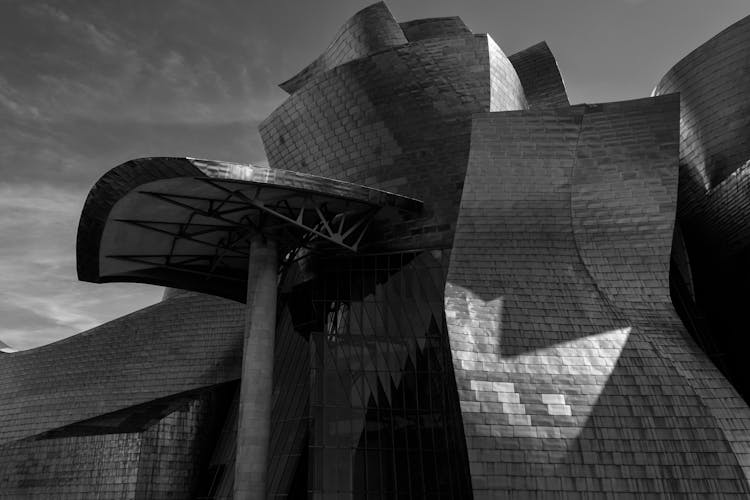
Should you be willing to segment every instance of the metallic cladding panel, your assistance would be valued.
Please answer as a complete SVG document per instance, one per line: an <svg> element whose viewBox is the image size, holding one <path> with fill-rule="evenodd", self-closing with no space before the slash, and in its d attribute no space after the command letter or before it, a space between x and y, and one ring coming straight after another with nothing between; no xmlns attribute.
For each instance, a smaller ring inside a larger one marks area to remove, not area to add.
<svg viewBox="0 0 750 500"><path fill-rule="evenodd" d="M76 253L78 280L98 282L99 278L100 238L113 207L120 198L137 187L150 181L180 177L200 175L200 171L186 158L141 158L127 162L128 168L114 168L101 177L90 191L84 204L77 232Z"/></svg>
<svg viewBox="0 0 750 500"><path fill-rule="evenodd" d="M747 369L746 353L750 346L747 331L746 305L750 297L747 284L750 279L750 131L750 17L746 17L723 31L693 51L671 68L655 88L654 95L679 91L681 99L681 133L678 220L689 256L694 294L686 302L686 308L693 311L691 319L708 352L746 400L750 402L750 374Z"/></svg>
<svg viewBox="0 0 750 500"><path fill-rule="evenodd" d="M727 259L736 258L743 259L743 252L747 252L750 241L750 163L746 163L699 199L690 208L690 213L681 212L679 220L684 231L690 235L691 243L714 262L703 263L709 266Z"/></svg>
<svg viewBox="0 0 750 500"><path fill-rule="evenodd" d="M164 290L161 301L165 301L174 298L175 298L196 293L189 290L182 289L176 288L168 288L167 286Z"/></svg>
<svg viewBox="0 0 750 500"><path fill-rule="evenodd" d="M399 24L409 42L415 42L429 38L437 38L460 35L469 35L471 32L459 17L446 17L442 18L435 18L419 19Z"/></svg>
<svg viewBox="0 0 750 500"><path fill-rule="evenodd" d="M693 204L750 159L750 15L729 27L696 49L680 61L663 77L654 90L655 96L679 92L681 99L681 145L680 149L681 179L680 193L681 203L680 211L690 213Z"/></svg>
<svg viewBox="0 0 750 500"><path fill-rule="evenodd" d="M240 375L241 353L244 323L244 305L234 302L204 295L197 294L167 300L77 335L49 345L0 357L0 419L0 444L21 439L86 419L182 392L238 379Z"/></svg>
<svg viewBox="0 0 750 500"><path fill-rule="evenodd" d="M296 75L279 86L291 95L317 76L333 68L346 62L364 57L381 50L406 44L407 40L403 32L389 10L383 2L378 2L363 9L350 18L341 28L323 54Z"/></svg>
<svg viewBox="0 0 750 500"><path fill-rule="evenodd" d="M0 445L0 499L35 498L76 499L85 498L108 499L137 498L159 499L176 498L193 498L203 469L211 453L215 415L222 413L216 409L217 401L207 392L194 398L147 429L137 432L87 435L83 434L43 439L29 438Z"/></svg>
<svg viewBox="0 0 750 500"><path fill-rule="evenodd" d="M530 109L569 106L569 102L563 80L556 61L546 42L541 42L508 57L517 72L523 86Z"/></svg>
<svg viewBox="0 0 750 500"><path fill-rule="evenodd" d="M208 464L216 439L221 422L219 418L226 414L219 408L226 406L229 398L205 391L204 393L177 411L170 414L142 433L140 454L138 458L138 480L135 497L151 499L193 498L205 479L203 472Z"/></svg>
<svg viewBox="0 0 750 500"><path fill-rule="evenodd" d="M527 107L523 90L513 67L487 35L453 35L448 37L432 38L376 53L364 58L346 63L318 76L291 96L260 125L260 131L271 167L295 170L366 185L424 200L424 216L410 223L397 225L383 239L392 249L450 245L468 154L471 115L478 112L521 109Z"/></svg>
<svg viewBox="0 0 750 500"><path fill-rule="evenodd" d="M142 434L137 433L121 434L104 434L88 436L78 436L45 440L26 439L8 444L0 445L0 498L7 499L32 498L54 498L64 500L86 498L111 499L134 498L138 480L138 460L142 447Z"/></svg>
<svg viewBox="0 0 750 500"><path fill-rule="evenodd" d="M475 498L495 498L502 493L519 495L704 494L744 497L748 494L750 410L687 334L671 305L668 283L669 257L676 199L678 97L668 96L654 99L546 110L478 115L474 120L470 158L446 287L446 313L465 431Z"/></svg>
<svg viewBox="0 0 750 500"><path fill-rule="evenodd" d="M425 217L393 228L383 239L391 248L450 247L456 230L447 283L443 279L448 251L412 255L397 264L354 264L327 269L308 299L317 317L299 327L291 299L282 311L277 339L270 493L282 497L294 487L319 492L438 494L495 498L499 495L708 495L747 498L750 469L750 410L686 334L670 303L668 282L669 256L676 200L677 104L675 96L621 103L542 110L569 103L553 56L544 42L507 58L488 35L471 35L458 18L413 21L398 25L381 2L352 16L323 55L281 87L293 95L260 126L271 166L337 178L425 199ZM35 439L37 434L187 390L238 379L243 305L199 295L171 295L161 304L44 348L1 356L0 416L0 494L57 492L60 498L143 496L161 499L189 484L199 416L182 409L141 433ZM707 214L702 221L742 247L746 240L741 214L747 189L747 114L742 76L747 72L747 18L716 37L671 70L655 92L682 91L683 124L680 189L680 214ZM80 221L86 231L94 232L111 207L102 202L137 180L126 176L101 185L97 217ZM229 467L236 416L229 419L211 465ZM135 166L140 176L180 177L194 168L167 163ZM220 491L231 491L231 470L220 481ZM98 255L79 251L79 267ZM530 108L529 112L485 113Z"/></svg>
<svg viewBox="0 0 750 500"><path fill-rule="evenodd" d="M485 35L487 43L488 65L490 84L490 106L488 111L495 112L525 109L529 107L524 88L515 69L510 61L491 36Z"/></svg>

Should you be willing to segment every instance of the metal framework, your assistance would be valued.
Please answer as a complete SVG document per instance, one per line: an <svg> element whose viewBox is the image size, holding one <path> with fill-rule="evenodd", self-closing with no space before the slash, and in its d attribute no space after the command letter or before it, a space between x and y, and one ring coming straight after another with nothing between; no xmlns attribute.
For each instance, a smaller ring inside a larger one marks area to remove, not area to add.
<svg viewBox="0 0 750 500"><path fill-rule="evenodd" d="M187 210L186 220L176 221L120 218L113 221L171 237L169 252L158 254L110 254L105 257L203 276L207 279L214 278L242 281L233 271L244 265L248 258L249 239L254 234L260 233L278 240L284 247L282 267L293 261L301 248L313 251L338 247L354 252L358 249L371 222L380 207L360 200L350 200L323 195L303 190L277 188L228 180L198 177L194 179L214 187L216 196L198 196L139 189L138 193ZM180 241L190 242L211 249L208 253L180 253L177 246Z"/></svg>
<svg viewBox="0 0 750 500"><path fill-rule="evenodd" d="M243 203L273 217L299 228L320 238L352 251L356 252L361 241L374 215L380 208L379 206L357 202L346 203L343 209L330 210L330 199L310 192L291 190L264 201L262 191L270 188L258 185L254 187L254 196L248 196L242 189L231 189L225 185L238 185L238 181L200 178L198 179L220 190L226 194L225 202ZM257 230L267 231L265 227Z"/></svg>

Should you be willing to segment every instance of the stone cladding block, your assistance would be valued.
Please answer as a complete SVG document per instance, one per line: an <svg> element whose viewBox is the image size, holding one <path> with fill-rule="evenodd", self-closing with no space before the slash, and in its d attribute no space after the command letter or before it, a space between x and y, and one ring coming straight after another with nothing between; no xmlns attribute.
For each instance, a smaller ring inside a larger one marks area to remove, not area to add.
<svg viewBox="0 0 750 500"><path fill-rule="evenodd" d="M669 292L669 259L676 201L679 108L677 95L600 105L475 115L473 123L470 155L445 292L446 314L475 498L496 498L502 494L527 498L627 498L712 496L747 498L749 487L750 411L731 386L692 341L672 308Z"/></svg>
<svg viewBox="0 0 750 500"><path fill-rule="evenodd" d="M543 41L526 49L509 56L509 60L513 65L523 85L528 103L531 109L550 107L556 107L569 106L569 102L565 86L556 61L546 42Z"/></svg>
<svg viewBox="0 0 750 500"><path fill-rule="evenodd" d="M364 57L381 50L406 44L407 40L401 28L383 2L378 2L360 11L349 19L340 29L331 43L321 56L295 76L279 86L290 94L295 92L319 75L341 64Z"/></svg>
<svg viewBox="0 0 750 500"><path fill-rule="evenodd" d="M240 377L241 353L244 324L244 304L199 294L194 294L165 301L61 341L34 349L3 355L0 359L0 416L0 444L21 439L76 422L178 393L235 380Z"/></svg>
<svg viewBox="0 0 750 500"><path fill-rule="evenodd" d="M295 170L362 184L425 200L425 209L422 217L405 225L393 228L383 238L391 248L419 248L450 245L468 154L471 114L484 111L526 109L526 102L521 84L510 62L487 35L456 34L446 37L428 38L349 62L317 76L292 95L259 126L270 167Z"/></svg>

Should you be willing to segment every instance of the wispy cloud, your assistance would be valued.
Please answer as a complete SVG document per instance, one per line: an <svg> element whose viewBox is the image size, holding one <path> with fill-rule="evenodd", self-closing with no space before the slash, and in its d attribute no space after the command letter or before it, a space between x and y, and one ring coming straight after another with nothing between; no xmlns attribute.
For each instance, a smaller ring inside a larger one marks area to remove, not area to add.
<svg viewBox="0 0 750 500"><path fill-rule="evenodd" d="M42 114L38 107L26 103L21 92L9 84L10 83L0 75L0 106L4 107L9 113L20 119L26 120L28 119L37 120L42 119Z"/></svg>
<svg viewBox="0 0 750 500"><path fill-rule="evenodd" d="M135 120L164 123L220 123L263 119L284 97L270 79L267 61L274 57L269 45L258 36L249 44L246 33L216 33L212 43L201 44L191 29L157 26L136 27L123 23L88 4L83 7L72 3L62 2L58 4L38 3L24 4L21 11L33 32L29 39L34 46L15 53L2 54L20 66L36 65L34 74L12 83L30 106L60 120L75 116L96 117L103 120ZM217 15L216 9L200 9L200 14L208 17Z"/></svg>
<svg viewBox="0 0 750 500"><path fill-rule="evenodd" d="M75 239L80 211L89 187L108 169L131 158L143 156L189 156L253 162L265 161L256 126L284 98L270 69L279 59L271 43L247 29L249 11L245 2L228 0L219 8L210 4L166 0L156 8L149 2L82 2L62 0L53 2L0 2L0 21L11 44L0 44L0 138L0 339L17 348L27 348L79 332L159 300L162 290L157 287L123 284L97 285L77 282L75 266Z"/></svg>
<svg viewBox="0 0 750 500"><path fill-rule="evenodd" d="M111 30L95 24L77 16L71 16L59 7L48 3L29 3L22 6L23 11L33 17L41 17L51 20L64 30L69 36L84 40L97 50L106 55L115 55L122 54L123 43L117 34Z"/></svg>
<svg viewBox="0 0 750 500"><path fill-rule="evenodd" d="M84 330L158 300L161 290L157 287L91 285L78 282L75 275L75 236L78 216L83 202L83 193L70 191L42 185L18 185L2 183L0 187L0 291L0 339L15 348L26 348Z"/></svg>

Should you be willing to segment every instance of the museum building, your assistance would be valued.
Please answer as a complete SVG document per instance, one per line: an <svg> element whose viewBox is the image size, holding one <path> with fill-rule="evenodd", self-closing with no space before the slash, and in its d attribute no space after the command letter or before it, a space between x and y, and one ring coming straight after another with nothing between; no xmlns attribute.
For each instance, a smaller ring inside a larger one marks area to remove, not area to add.
<svg viewBox="0 0 750 500"><path fill-rule="evenodd" d="M83 208L77 238L78 278L94 283L137 282L167 287L162 302L56 343L21 352L0 352L0 498L411 499L750 497L750 377L745 360L750 341L743 315L750 291L750 16L737 22L679 61L657 84L652 96L625 102L570 105L555 58L544 42L507 57L488 34L473 34L458 17L397 22L383 2L364 8L345 23L321 56L281 86L290 96L259 125L269 167L187 158L141 158L114 167L93 186Z"/></svg>

